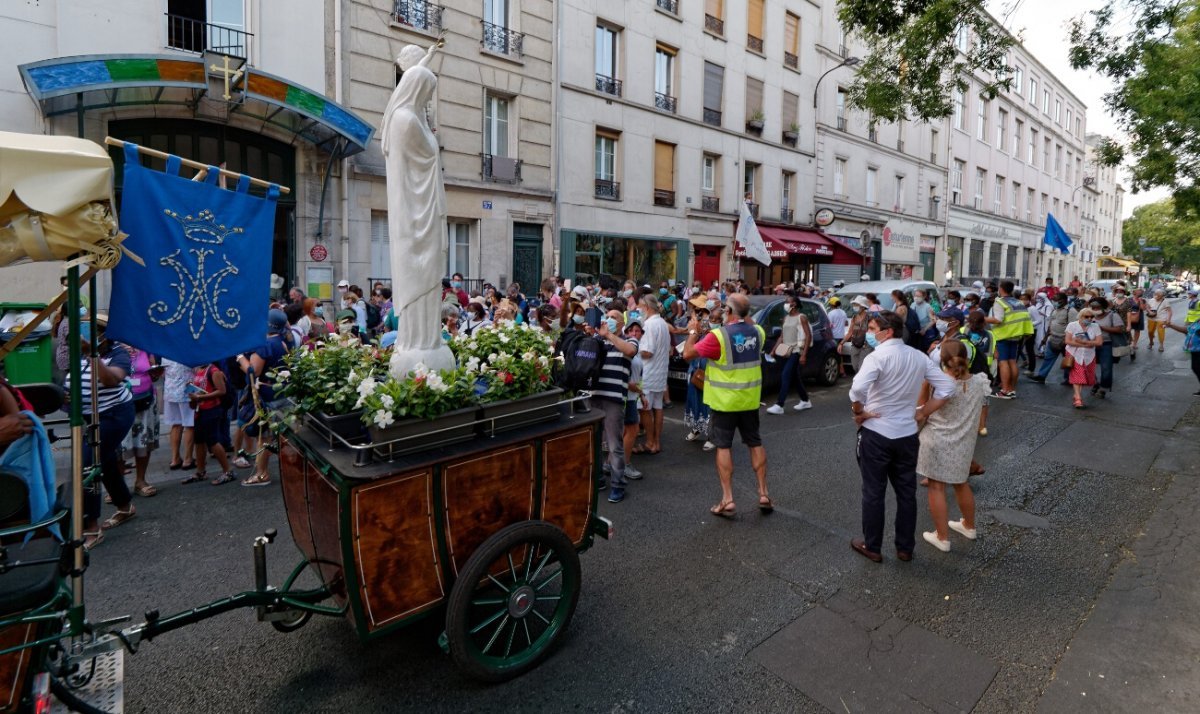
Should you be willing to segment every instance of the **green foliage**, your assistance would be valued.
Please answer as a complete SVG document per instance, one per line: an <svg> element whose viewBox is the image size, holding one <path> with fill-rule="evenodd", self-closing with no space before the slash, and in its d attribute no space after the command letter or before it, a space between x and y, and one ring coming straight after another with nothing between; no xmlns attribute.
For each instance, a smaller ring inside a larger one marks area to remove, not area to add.
<svg viewBox="0 0 1200 714"><path fill-rule="evenodd" d="M994 23L981 2L974 0L899 0L895 3L875 0L838 0L838 17L843 27L866 43L869 53L858 66L856 77L848 89L849 104L879 119L892 122L908 118L927 120L944 117L952 113L952 89L969 89L968 77L982 73L990 78L979 92L989 100L1011 85L1012 77L1005 58L1015 39ZM970 30L971 42L965 53L960 53L954 44L960 26Z"/></svg>
<svg viewBox="0 0 1200 714"><path fill-rule="evenodd" d="M363 379L357 386L358 403L363 409L363 422L385 428L400 419L409 418L431 419L453 410L473 405L476 401L474 379L463 368L433 372L419 367L404 380L389 379L381 383L372 378Z"/></svg>
<svg viewBox="0 0 1200 714"><path fill-rule="evenodd" d="M323 412L329 415L341 415L354 411L359 395L355 388L362 379L371 375L380 375L386 373L386 356L375 346L362 344L357 338L333 336L326 342L319 342L296 349L285 356L283 365L274 374L280 386L276 389L279 395L291 399L296 411L302 413Z"/></svg>
<svg viewBox="0 0 1200 714"><path fill-rule="evenodd" d="M1110 143L1101 153L1101 160L1110 166L1130 158L1134 193L1155 186L1169 187L1173 193L1175 210L1182 215L1200 215L1200 110L1200 8L1197 0L1108 0L1105 6L1073 21L1070 31L1070 60L1076 69L1092 69L1115 82L1114 90L1105 96L1105 104L1130 139L1125 147Z"/></svg>
<svg viewBox="0 0 1200 714"><path fill-rule="evenodd" d="M1179 214L1171 199L1141 206L1135 209L1132 216L1124 221L1122 250L1125 255L1137 258L1141 252L1138 239L1145 238L1148 245L1160 248L1164 271L1168 272L1186 269L1195 272L1200 271L1200 220ZM1145 262L1159 262L1152 259L1156 253L1144 253Z"/></svg>
<svg viewBox="0 0 1200 714"><path fill-rule="evenodd" d="M481 401L489 402L520 398L552 388L551 371L554 349L551 339L539 330L529 326L506 322L489 328L477 330L470 336L461 335L449 344L461 367L487 387Z"/></svg>

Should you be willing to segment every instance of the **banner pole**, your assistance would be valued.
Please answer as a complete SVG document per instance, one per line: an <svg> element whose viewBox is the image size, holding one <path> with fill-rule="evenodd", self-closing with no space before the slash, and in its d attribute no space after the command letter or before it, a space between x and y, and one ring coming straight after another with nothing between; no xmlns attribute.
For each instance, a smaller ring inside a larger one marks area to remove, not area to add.
<svg viewBox="0 0 1200 714"><path fill-rule="evenodd" d="M166 160L172 156L167 153L136 144L137 151L141 154ZM181 164L205 172L209 167L203 163L180 157ZM244 175L223 168L218 170L223 177L238 180ZM248 176L251 184L263 188L268 188L274 184L264 180ZM127 142L110 137L105 137L105 144L117 147L124 147ZM290 194L290 188L283 186L277 186L281 194Z"/></svg>

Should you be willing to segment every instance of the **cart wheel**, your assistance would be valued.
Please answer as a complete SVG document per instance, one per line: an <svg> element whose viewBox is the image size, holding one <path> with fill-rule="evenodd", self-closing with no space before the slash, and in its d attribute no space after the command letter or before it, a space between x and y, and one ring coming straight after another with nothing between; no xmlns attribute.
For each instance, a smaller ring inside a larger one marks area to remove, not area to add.
<svg viewBox="0 0 1200 714"><path fill-rule="evenodd" d="M291 619L283 620L272 620L271 624L273 628L282 633L289 633L299 629L305 625L312 618L312 612L307 610L297 610Z"/></svg>
<svg viewBox="0 0 1200 714"><path fill-rule="evenodd" d="M544 521L529 521L510 525L487 539L469 559L454 586L448 601L446 633L450 653L458 667L474 678L491 682L500 682L517 676L538 665L565 632L578 600L581 577L579 557L572 543L560 529Z"/></svg>

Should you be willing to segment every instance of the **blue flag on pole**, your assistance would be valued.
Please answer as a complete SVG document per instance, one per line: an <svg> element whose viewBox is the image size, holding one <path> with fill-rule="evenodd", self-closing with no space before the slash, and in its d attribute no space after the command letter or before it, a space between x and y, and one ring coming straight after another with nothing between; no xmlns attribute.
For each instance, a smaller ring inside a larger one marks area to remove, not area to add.
<svg viewBox="0 0 1200 714"><path fill-rule="evenodd" d="M271 186L265 199L248 194L249 178L242 176L235 191L218 186L219 169L209 166L205 181L194 181L179 177L180 157L170 156L165 173L142 167L136 145L126 143L121 214L121 229L130 235L124 244L145 259L145 268L127 260L114 267L108 335L116 340L193 367L258 347L265 337L277 186Z"/></svg>
<svg viewBox="0 0 1200 714"><path fill-rule="evenodd" d="M1057 248L1064 253L1068 253L1073 244L1072 240L1061 226L1052 215L1048 213L1044 236L1044 244L1053 248Z"/></svg>

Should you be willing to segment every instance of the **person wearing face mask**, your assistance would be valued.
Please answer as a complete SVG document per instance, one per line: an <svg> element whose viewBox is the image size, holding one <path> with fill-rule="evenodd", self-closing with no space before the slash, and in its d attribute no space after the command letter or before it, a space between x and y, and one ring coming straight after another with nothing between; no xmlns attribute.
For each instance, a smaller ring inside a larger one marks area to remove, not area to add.
<svg viewBox="0 0 1200 714"><path fill-rule="evenodd" d="M460 330L464 335L471 336L477 329L489 326L493 323L488 319L485 299L481 296L470 299L466 313L466 318L461 325Z"/></svg>
<svg viewBox="0 0 1200 714"><path fill-rule="evenodd" d="M1065 335L1065 351L1071 361L1069 379L1073 389L1073 403L1075 408L1080 409L1084 408L1082 397L1082 386L1096 386L1096 362L1097 350L1103 343L1101 328L1095 323L1093 311L1088 307L1079 312L1077 321L1070 323L1067 327Z"/></svg>
<svg viewBox="0 0 1200 714"><path fill-rule="evenodd" d="M889 481L896 495L895 544L897 559L911 561L915 544L916 514L916 474L919 446L917 418L929 419L955 394L957 384L923 353L906 346L901 338L905 324L895 312L884 311L870 318L866 340L874 349L855 376L849 395L854 420L858 428L857 455L862 481L862 517L863 537L851 539L851 549L873 562L881 563L887 489ZM919 410L914 409L925 381L931 385L932 395Z"/></svg>
<svg viewBox="0 0 1200 714"><path fill-rule="evenodd" d="M807 363L808 351L812 343L812 331L807 317L801 312L798 298L790 297L787 300L787 314L783 323L780 335L773 350L773 357L785 360L781 373L780 389L776 403L766 410L768 414L779 415L784 413L784 403L794 380L799 398L793 410L803 411L813 407L803 383L802 371Z"/></svg>
<svg viewBox="0 0 1200 714"><path fill-rule="evenodd" d="M1144 291L1140 288L1136 288L1129 299L1133 304L1130 310L1129 319L1129 323L1131 334L1131 344L1133 352L1131 356L1131 360L1135 358L1138 350L1138 345L1142 332L1146 329L1145 318L1145 308Z"/></svg>
<svg viewBox="0 0 1200 714"><path fill-rule="evenodd" d="M1096 349L1096 360L1099 366L1100 376L1098 384L1093 386L1092 393L1104 399L1113 386L1113 371L1115 360L1114 351L1115 347L1127 345L1127 325L1110 306L1104 297L1096 297L1089 304L1094 320L1101 330L1102 344Z"/></svg>
<svg viewBox="0 0 1200 714"><path fill-rule="evenodd" d="M1126 341L1130 344L1129 355L1131 361L1136 361L1136 350L1132 348L1131 330L1135 321L1136 301L1128 297L1125 285L1117 284L1113 290L1113 298L1110 306L1113 311L1127 327L1123 337L1117 339Z"/></svg>
<svg viewBox="0 0 1200 714"><path fill-rule="evenodd" d="M460 308L466 308L469 302L469 296L465 289L465 284L464 277L461 273L457 272L451 277L450 286L454 291L459 303Z"/></svg>
<svg viewBox="0 0 1200 714"><path fill-rule="evenodd" d="M691 442L703 440L705 451L710 451L713 447L708 437L711 420L711 409L704 403L702 386L708 361L702 357L698 357L688 362L687 387L684 416L684 421L688 431L685 440ZM710 328L710 314L707 308L697 308L693 313L700 335L707 334Z"/></svg>
<svg viewBox="0 0 1200 714"><path fill-rule="evenodd" d="M1047 324L1052 308L1046 293L1041 292L1034 294L1027 290L1022 296L1022 303L1027 304L1035 334L1024 337L1022 344L1026 368L1025 376L1032 377L1037 374L1037 361L1046 332Z"/></svg>
<svg viewBox="0 0 1200 714"><path fill-rule="evenodd" d="M935 320L933 308L928 301L928 296L926 291L922 289L916 289L913 294L912 304L909 308L914 315L919 328L913 338L913 346L923 351L927 350L930 342L938 337L933 329Z"/></svg>
<svg viewBox="0 0 1200 714"><path fill-rule="evenodd" d="M604 436L608 451L607 459L610 491L608 497L609 503L618 503L625 499L628 476L624 444L626 405L629 394L631 359L638 350L638 342L623 337L624 318L617 310L608 312L597 328L597 335L605 344L605 354L600 373L592 392L593 402L599 406L604 416L603 424Z"/></svg>
<svg viewBox="0 0 1200 714"><path fill-rule="evenodd" d="M1054 298L1054 305L1046 321L1046 329L1039 346L1043 354L1043 361L1038 371L1031 379L1035 382L1044 384L1050 372L1059 358L1064 352L1066 344L1065 338L1067 331L1068 325L1078 319L1078 312L1071 307L1066 293L1061 292ZM1061 384L1068 384L1069 370L1064 369Z"/></svg>
<svg viewBox="0 0 1200 714"><path fill-rule="evenodd" d="M855 310L842 340L838 346L839 353L850 357L852 369L856 372L860 369L863 361L872 350L866 343L865 337L868 326L868 321L871 315L869 309L872 303L865 295L857 295L851 302Z"/></svg>
<svg viewBox="0 0 1200 714"><path fill-rule="evenodd" d="M1172 321L1172 312L1170 304L1166 298L1164 290L1159 289L1154 291L1152 298L1146 301L1146 315L1148 322L1147 334L1149 341L1149 349L1154 349L1156 336L1159 343L1159 352L1164 352L1165 326Z"/></svg>

